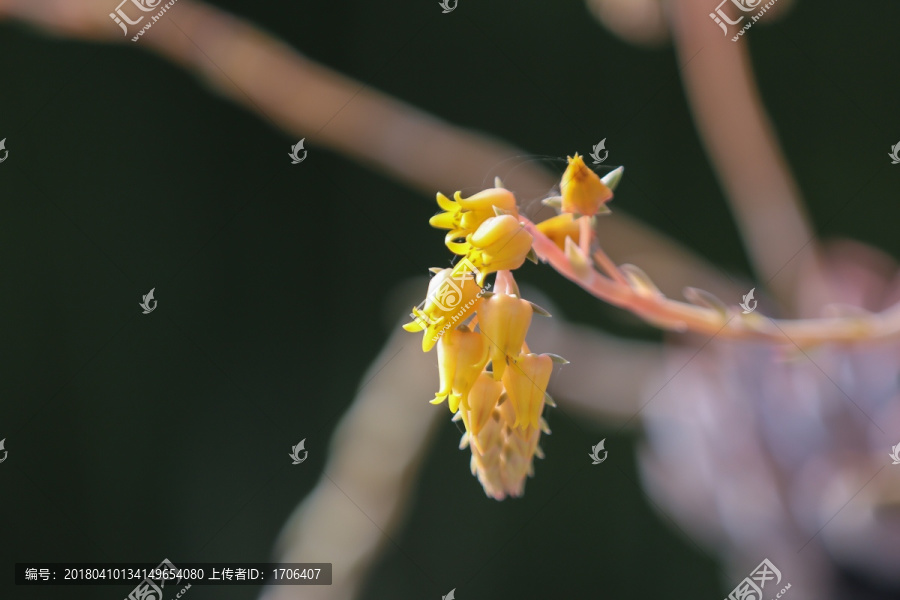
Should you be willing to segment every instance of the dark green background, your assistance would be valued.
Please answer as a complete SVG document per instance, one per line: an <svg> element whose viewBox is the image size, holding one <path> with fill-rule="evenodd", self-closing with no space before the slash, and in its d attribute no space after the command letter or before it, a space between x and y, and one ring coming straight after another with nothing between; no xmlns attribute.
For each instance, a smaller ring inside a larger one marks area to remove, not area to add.
<svg viewBox="0 0 900 600"><path fill-rule="evenodd" d="M388 335L382 299L394 285L448 259L439 237L425 222L436 211L432 195L418 193L307 142L308 159L296 168L284 156L296 139L217 96L191 76L133 44L99 45L63 41L13 23L0 24L0 138L6 137L10 158L0 166L0 312L3 316L0 381L0 438L6 437L10 459L0 466L0 560L5 598L119 598L125 588L26 589L9 586L16 561L265 561L285 517L318 480L331 431ZM216 3L278 34L309 57L464 127L486 131L538 155L562 157L606 137L611 160L629 169L614 206L652 224L732 272L751 276L732 221L692 126L671 49L643 50L626 45L597 25L580 2L467 2L443 16L436 2L304 2ZM552 434L523 500L489 501L468 471L468 454L457 450L458 430L448 423L433 442L407 523L384 554L364 598L438 598L456 586L458 599L722 597L724 588L716 557L702 553L649 504L639 487L632 450L636 437L550 413ZM899 139L896 3L801 3L785 22L753 29L750 42L762 93L821 234L858 238L898 256L898 176L885 154ZM519 279L541 286L570 318L620 333L657 339L545 269L526 265ZM566 457L583 454L603 436L620 468L587 471ZM194 587L192 600L254 598L258 589ZM290 468L285 452L304 436L311 453L303 468ZM159 309L144 317L137 303L154 286ZM629 191L630 178L648 193Z"/></svg>

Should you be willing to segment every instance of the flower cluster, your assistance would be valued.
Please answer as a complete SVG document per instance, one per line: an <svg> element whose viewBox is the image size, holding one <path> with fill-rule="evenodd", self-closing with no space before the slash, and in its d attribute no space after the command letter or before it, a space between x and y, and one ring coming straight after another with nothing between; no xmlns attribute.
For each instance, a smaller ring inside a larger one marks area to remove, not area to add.
<svg viewBox="0 0 900 600"><path fill-rule="evenodd" d="M464 199L458 191L452 200L439 193L436 201L443 211L430 219L431 226L448 230L444 241L448 249L462 258L451 268L434 270L425 301L412 311L413 321L403 327L410 332L424 331L422 346L425 352L436 346L440 373L440 387L431 403L447 403L456 420L461 420L465 428L460 448L471 448L471 467L489 496L501 501L507 496L522 496L526 476L533 474L533 456L543 456L538 445L541 432L550 433L541 415L545 404L552 402L546 391L554 361L566 362L556 355L531 353L525 340L534 313L550 316L543 309L521 298L511 271L520 267L532 254L533 237L520 223L515 196L500 184ZM494 290L484 278L495 273Z"/></svg>

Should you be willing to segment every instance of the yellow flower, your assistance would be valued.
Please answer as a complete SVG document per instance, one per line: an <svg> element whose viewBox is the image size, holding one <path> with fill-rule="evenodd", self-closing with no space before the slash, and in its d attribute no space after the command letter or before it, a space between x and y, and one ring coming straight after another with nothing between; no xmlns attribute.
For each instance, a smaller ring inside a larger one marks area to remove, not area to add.
<svg viewBox="0 0 900 600"><path fill-rule="evenodd" d="M505 499L507 492L503 483L502 468L502 451L504 446L506 426L500 422L496 409L477 436L472 437L470 445L472 456L470 460L470 467L472 474L476 475L486 494L498 501Z"/></svg>
<svg viewBox="0 0 900 600"><path fill-rule="evenodd" d="M508 360L517 358L521 352L532 317L533 311L530 303L512 295L496 293L488 298L483 299L478 311L479 327L489 342L493 375L494 380L500 380L506 369Z"/></svg>
<svg viewBox="0 0 900 600"><path fill-rule="evenodd" d="M541 432L550 432L541 418L539 428L520 429L510 427L515 420L515 414L510 401L504 401L492 411L477 434L469 432L465 438L470 446L472 455L470 465L472 473L476 475L488 496L500 501L508 496L517 497L523 495L526 478L533 475L533 461L535 456L543 459L543 454L538 444ZM474 388L470 395L470 402L474 394Z"/></svg>
<svg viewBox="0 0 900 600"><path fill-rule="evenodd" d="M575 220L572 213L565 212L561 214L541 222L537 224L537 229L549 238L561 249L565 250L565 241L566 237L572 238L576 245L580 242L580 228L578 224Z"/></svg>
<svg viewBox="0 0 900 600"><path fill-rule="evenodd" d="M605 185L599 176L586 166L582 157L577 152L574 157L568 157L568 166L561 179L561 188L562 200L561 211L589 216L593 216L599 212L606 212L605 203L609 201L613 196L611 189Z"/></svg>
<svg viewBox="0 0 900 600"><path fill-rule="evenodd" d="M552 370L553 362L550 356L531 353L522 356L517 360L513 361L506 370L502 380L515 413L515 422L513 427L518 428L539 427L540 419L543 408L546 389Z"/></svg>
<svg viewBox="0 0 900 600"><path fill-rule="evenodd" d="M513 215L501 215L489 218L482 223L476 231L468 236L464 244L446 244L453 251L465 255L472 267L478 271L477 281L481 285L487 274L501 270L513 270L522 266L531 248L533 237Z"/></svg>
<svg viewBox="0 0 900 600"><path fill-rule="evenodd" d="M477 442L477 437L492 416L503 391L502 383L493 379L488 373L482 372L478 377L468 394L466 401L468 408L463 407L464 421L473 441Z"/></svg>
<svg viewBox="0 0 900 600"><path fill-rule="evenodd" d="M423 308L414 308L410 315L415 320L403 326L405 330L412 332L425 331L422 343L423 352L428 352L442 335L460 324L475 311L482 291L465 264L461 262L456 267L440 270L429 282L428 291Z"/></svg>
<svg viewBox="0 0 900 600"><path fill-rule="evenodd" d="M507 436L501 453L503 468L500 472L502 482L507 494L513 497L519 497L523 495L526 477L533 474L533 458L536 452L540 435L540 430L533 428L525 432L518 430L511 430Z"/></svg>
<svg viewBox="0 0 900 600"><path fill-rule="evenodd" d="M429 223L436 228L451 230L448 239L464 238L467 234L475 231L486 219L495 216L495 207L518 217L515 197L510 191L503 188L496 187L484 190L468 198L462 198L459 190L454 194L454 202L439 192L437 196L437 203L445 212L437 214L430 219Z"/></svg>
<svg viewBox="0 0 900 600"><path fill-rule="evenodd" d="M450 329L438 340L438 360L440 379L440 388L431 403L438 404L447 399L451 412L456 413L461 402L467 407L466 398L485 366L489 357L488 347L481 333L460 329Z"/></svg>

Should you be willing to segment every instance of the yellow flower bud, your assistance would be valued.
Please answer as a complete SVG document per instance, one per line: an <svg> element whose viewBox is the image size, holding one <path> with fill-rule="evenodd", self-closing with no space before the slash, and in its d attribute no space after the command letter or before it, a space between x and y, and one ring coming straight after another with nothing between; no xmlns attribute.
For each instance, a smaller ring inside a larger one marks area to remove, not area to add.
<svg viewBox="0 0 900 600"><path fill-rule="evenodd" d="M461 402L466 402L466 398L485 366L489 357L488 346L481 334L467 330L451 329L441 336L438 342L438 362L440 378L440 389L431 403L438 404L447 398L451 412L456 413Z"/></svg>
<svg viewBox="0 0 900 600"><path fill-rule="evenodd" d="M543 408L546 390L552 370L553 364L550 356L530 353L522 356L517 360L512 362L506 370L502 379L505 388L509 399L515 411L516 419L514 427L518 428L539 427L539 421Z"/></svg>
<svg viewBox="0 0 900 600"><path fill-rule="evenodd" d="M485 220L474 233L467 237L467 258L474 267L479 270L478 282L482 283L487 274L501 270L513 270L522 266L531 248L533 237L513 215L499 215Z"/></svg>
<svg viewBox="0 0 900 600"><path fill-rule="evenodd" d="M503 386L501 382L495 380L483 371L478 377L470 390L465 402L468 406L463 406L463 411L467 410L467 418L464 420L468 428L473 442L478 443L477 437L490 418L503 391Z"/></svg>
<svg viewBox="0 0 900 600"><path fill-rule="evenodd" d="M612 191L603 182L598 175L586 166L582 157L576 153L574 157L568 157L568 166L561 179L562 211L583 215L592 216L600 212L606 212L605 205L613 196Z"/></svg>
<svg viewBox="0 0 900 600"><path fill-rule="evenodd" d="M536 225L538 230L553 241L560 249L565 249L565 241L566 237L572 238L576 245L580 242L580 228L572 213L563 213L559 215L541 222Z"/></svg>
<svg viewBox="0 0 900 600"><path fill-rule="evenodd" d="M516 359L520 354L532 318L533 310L529 302L511 295L497 293L482 300L478 311L479 326L489 345L494 380L500 380L504 373L509 359Z"/></svg>

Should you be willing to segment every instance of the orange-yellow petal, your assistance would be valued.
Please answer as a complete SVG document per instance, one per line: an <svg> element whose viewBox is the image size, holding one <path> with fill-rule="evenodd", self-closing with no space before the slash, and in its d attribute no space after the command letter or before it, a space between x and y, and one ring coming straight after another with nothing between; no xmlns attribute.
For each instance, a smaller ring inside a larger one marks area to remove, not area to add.
<svg viewBox="0 0 900 600"><path fill-rule="evenodd" d="M482 280L486 274L502 270L513 270L522 266L532 246L533 237L513 215L501 215L492 217L484 221L475 232L468 237L469 250L466 256L473 265L480 271L478 279Z"/></svg>
<svg viewBox="0 0 900 600"><path fill-rule="evenodd" d="M574 157L568 157L568 166L561 179L562 211L584 215L592 216L603 210L604 206L613 196L612 191L603 182L599 176L586 166L582 157L576 153Z"/></svg>
<svg viewBox="0 0 900 600"><path fill-rule="evenodd" d="M537 229L542 233L549 238L561 249L565 249L565 241L566 237L571 237L577 245L580 239L580 228L572 213L565 212L561 214L541 222L537 224Z"/></svg>
<svg viewBox="0 0 900 600"><path fill-rule="evenodd" d="M438 404L447 398L451 412L456 413L460 404L468 394L487 362L489 355L487 345L481 333L452 329L443 334L438 341L438 362L440 378L440 388L431 403Z"/></svg>
<svg viewBox="0 0 900 600"><path fill-rule="evenodd" d="M456 191L453 201L442 194L437 193L437 202L440 208L446 211L432 217L429 222L434 228L451 229L463 229L463 236L474 231L487 219L496 215L495 208L518 217L516 201L512 192L503 188L489 188L475 194L468 198L462 198L461 193Z"/></svg>
<svg viewBox="0 0 900 600"><path fill-rule="evenodd" d="M512 362L506 370L502 379L505 388L509 399L515 411L516 419L514 427L518 428L539 427L539 421L544 403L544 398L552 369L553 363L550 356L530 353L520 356L518 360Z"/></svg>
<svg viewBox="0 0 900 600"><path fill-rule="evenodd" d="M466 422L472 436L477 436L491 417L493 411L503 391L503 386L501 382L495 380L483 371L478 377L469 392L462 410L467 412Z"/></svg>
<svg viewBox="0 0 900 600"><path fill-rule="evenodd" d="M497 293L482 300L478 311L479 327L489 343L494 380L500 380L506 369L508 360L517 358L521 352L532 317L533 311L532 306L529 302L511 295Z"/></svg>

